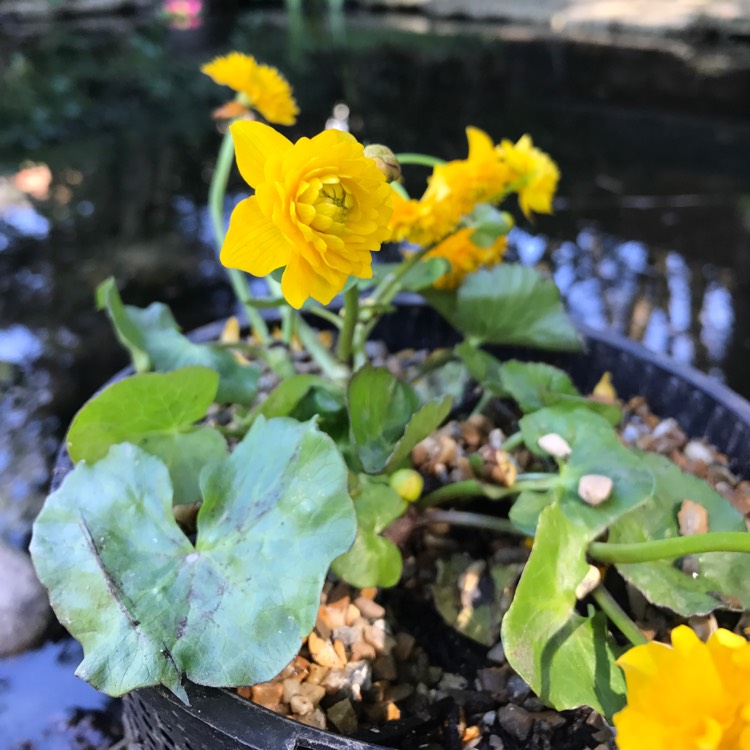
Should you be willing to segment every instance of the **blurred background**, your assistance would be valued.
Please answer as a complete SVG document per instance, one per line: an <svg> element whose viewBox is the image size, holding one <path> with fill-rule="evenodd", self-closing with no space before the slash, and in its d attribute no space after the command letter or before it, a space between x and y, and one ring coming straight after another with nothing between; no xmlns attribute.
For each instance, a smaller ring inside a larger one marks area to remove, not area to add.
<svg viewBox="0 0 750 750"><path fill-rule="evenodd" d="M289 0L285 3L232 0L0 0L0 564L27 544L30 524L46 492L52 462L66 425L83 400L127 361L92 299L96 284L114 273L126 303L168 302L186 330L232 312L232 299L212 242L205 200L220 135L209 114L228 94L198 72L203 61L235 49L279 67L292 83L302 112L297 125L284 131L293 139L333 125L350 129L360 140L452 158L466 156L465 125L483 127L497 140L528 134L559 163L562 175L554 216L520 223L511 236L512 252L525 262L547 265L577 319L640 339L646 346L711 373L748 398L750 390L750 0ZM54 628L42 606L37 630L48 637L42 648L0 660L0 748L109 748L120 736L116 709L69 675L81 654ZM426 171L409 167L406 187L421 194ZM245 195L238 175L233 176L226 211ZM27 649L33 629L24 624L21 643L3 653ZM0 640L6 637L4 605L0 594Z"/></svg>

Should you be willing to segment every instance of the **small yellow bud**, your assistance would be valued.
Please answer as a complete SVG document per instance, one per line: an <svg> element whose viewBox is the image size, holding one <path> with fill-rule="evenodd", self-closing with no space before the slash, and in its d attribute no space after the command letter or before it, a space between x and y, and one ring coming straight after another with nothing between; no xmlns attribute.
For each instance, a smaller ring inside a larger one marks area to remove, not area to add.
<svg viewBox="0 0 750 750"><path fill-rule="evenodd" d="M420 473L412 469L401 469L390 475L390 484L400 497L408 502L415 502L421 495L424 482Z"/></svg>
<svg viewBox="0 0 750 750"><path fill-rule="evenodd" d="M385 146L380 144L370 144L364 148L364 156L373 160L377 166L385 175L388 182L393 182L398 180L401 176L401 165L392 150Z"/></svg>
<svg viewBox="0 0 750 750"><path fill-rule="evenodd" d="M609 401L613 402L617 401L617 394L611 380L611 375L609 372L605 372L594 388L592 394L594 397L603 401Z"/></svg>

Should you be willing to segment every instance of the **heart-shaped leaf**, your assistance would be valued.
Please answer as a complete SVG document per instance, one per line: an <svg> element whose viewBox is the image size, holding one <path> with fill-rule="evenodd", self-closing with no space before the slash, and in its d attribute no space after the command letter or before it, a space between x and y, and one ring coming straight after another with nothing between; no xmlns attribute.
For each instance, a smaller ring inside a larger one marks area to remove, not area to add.
<svg viewBox="0 0 750 750"><path fill-rule="evenodd" d="M347 397L347 402L353 442L364 470L369 473L379 473L395 465L407 457L412 448L436 429L449 413L452 403L451 396L429 402L421 407L414 389L394 376L386 369L366 365L355 373L350 380Z"/></svg>
<svg viewBox="0 0 750 750"><path fill-rule="evenodd" d="M430 287L441 277L451 270L450 262L444 258L424 258L409 269L404 274L399 280L400 291L408 291L417 292ZM373 265L373 278L362 280L357 280L357 284L362 288L370 288L376 286L383 281L386 277L402 267L402 263L383 263L379 262Z"/></svg>
<svg viewBox="0 0 750 750"><path fill-rule="evenodd" d="M92 463L102 458L112 445L127 442L135 444L161 459L169 469L174 491L174 503L192 503L200 498L198 478L203 467L210 462L223 460L228 450L223 436L210 427L193 425L197 421L204 418L216 394L220 376L213 370L201 367L187 367L168 373L142 373L117 381L96 395L81 408L72 421L66 440L67 449L74 463L83 460Z"/></svg>
<svg viewBox="0 0 750 750"><path fill-rule="evenodd" d="M145 686L162 684L186 701L182 678L213 687L251 684L272 678L289 662L314 624L324 577L332 560L346 550L354 540L356 519L347 490L347 468L329 437L319 432L313 423L301 424L289 419L266 420L260 417L226 461L206 467L200 479L204 500L197 518L197 539L193 545L175 523L172 510L172 490L167 469L159 460L131 444L115 445L104 459L91 466L81 462L48 499L35 524L31 548L34 564L60 620L83 645L85 658L76 672L99 690L115 696Z"/></svg>
<svg viewBox="0 0 750 750"><path fill-rule="evenodd" d="M110 278L101 283L97 290L97 301L100 309L106 309L120 341L130 352L137 370L142 371L151 368L161 372L166 372L190 365L207 367L218 372L220 377L216 400L227 403L250 404L256 395L260 369L256 366L237 361L231 352L209 344L196 344L180 333L179 328L168 307L160 303L154 303L143 309L122 304L114 279Z"/></svg>
<svg viewBox="0 0 750 750"><path fill-rule="evenodd" d="M540 514L543 510L557 499L558 493L553 491L540 492L534 491L522 491L514 502L509 512L509 517L514 526L529 536L534 536Z"/></svg>
<svg viewBox="0 0 750 750"><path fill-rule="evenodd" d="M498 396L505 396L509 394L504 386L502 378L502 364L496 357L467 341L463 341L454 348L455 353L464 363L471 377L486 391Z"/></svg>
<svg viewBox="0 0 750 750"><path fill-rule="evenodd" d="M587 410L556 406L546 408L525 416L518 423L527 448L539 454L545 454L539 446L539 438L550 433L561 435L572 449L571 455L561 464L559 477L551 491L559 501L561 510L573 521L589 529L593 536L602 532L619 517L648 501L654 491L654 476L637 454L622 445L612 427L604 418ZM583 475L607 475L613 482L613 491L606 501L595 507L584 502L579 495L578 486Z"/></svg>
<svg viewBox="0 0 750 750"><path fill-rule="evenodd" d="M614 663L620 651L606 631L606 620L602 614L584 617L576 613L576 589L587 574L586 549L593 536L591 530L570 520L559 504L555 503L541 513L533 549L515 593L512 604L502 622L502 638L508 662L529 685L544 703L560 710L588 705L609 717L623 707L625 687L622 672Z"/></svg>
<svg viewBox="0 0 750 750"><path fill-rule="evenodd" d="M284 379L274 389L263 402L258 405L253 411L254 416L260 415L270 418L282 416L287 416L292 413L313 387L330 387L330 383L319 376L308 374L297 374Z"/></svg>
<svg viewBox="0 0 750 750"><path fill-rule="evenodd" d="M741 553L715 552L693 556L697 568L684 573L675 560L665 560L633 564L618 564L617 568L624 578L640 590L649 601L660 606L666 607L683 616L708 613L716 609L750 609L750 555ZM642 454L641 459L652 471L656 479L656 490L652 499L646 504L620 518L610 529L609 541L615 543L629 543L674 537L680 535L677 514L684 499L688 499L703 506L708 512L708 528L710 532L729 531L746 531L743 515L701 479L683 472L671 461L655 454Z"/></svg>
<svg viewBox="0 0 750 750"><path fill-rule="evenodd" d="M360 492L352 496L357 517L357 533L355 541L351 549L335 560L332 565L333 572L357 588L374 586L389 587L395 585L400 579L403 563L401 552L393 542L381 536L381 532L393 521L403 515L408 505L387 483L373 481L363 475L359 477L360 485Z"/></svg>
<svg viewBox="0 0 750 750"><path fill-rule="evenodd" d="M456 291L425 291L424 295L430 304L453 325L467 336L475 338L485 343L504 344L516 344L546 349L562 349L577 350L581 348L581 342L563 307L558 289L552 280L544 278L533 268L516 264L502 264L486 270L480 270L468 276Z"/></svg>

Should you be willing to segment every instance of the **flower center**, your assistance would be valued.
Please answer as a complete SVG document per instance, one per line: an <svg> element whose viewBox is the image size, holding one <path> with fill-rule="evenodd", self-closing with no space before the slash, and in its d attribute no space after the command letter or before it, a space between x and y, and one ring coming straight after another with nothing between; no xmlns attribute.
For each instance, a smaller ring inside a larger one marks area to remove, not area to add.
<svg viewBox="0 0 750 750"><path fill-rule="evenodd" d="M354 203L352 195L338 182L322 185L314 204L315 209L318 216L327 218L335 225L341 225L342 227L346 220L347 215ZM333 227L327 227L330 231Z"/></svg>

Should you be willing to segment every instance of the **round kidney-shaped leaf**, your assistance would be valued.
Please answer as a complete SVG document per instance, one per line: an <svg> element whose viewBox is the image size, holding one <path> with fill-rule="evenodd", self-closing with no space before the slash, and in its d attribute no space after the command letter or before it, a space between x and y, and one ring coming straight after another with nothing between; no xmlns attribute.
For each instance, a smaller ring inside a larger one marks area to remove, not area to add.
<svg viewBox="0 0 750 750"><path fill-rule="evenodd" d="M35 524L31 550L38 576L50 591L51 602L61 622L83 644L85 656L76 673L104 692L116 696L140 687L162 684L186 701L182 678L212 687L251 684L272 678L289 662L314 624L324 577L332 560L350 547L355 535L355 514L347 489L347 468L330 438L318 431L313 422L301 424L291 419L266 420L260 416L229 458L206 467L200 477L204 501L198 516L198 534L194 545L177 526L172 513L172 489L166 467L158 459L130 444L117 445L96 465L79 464L48 499Z"/></svg>

